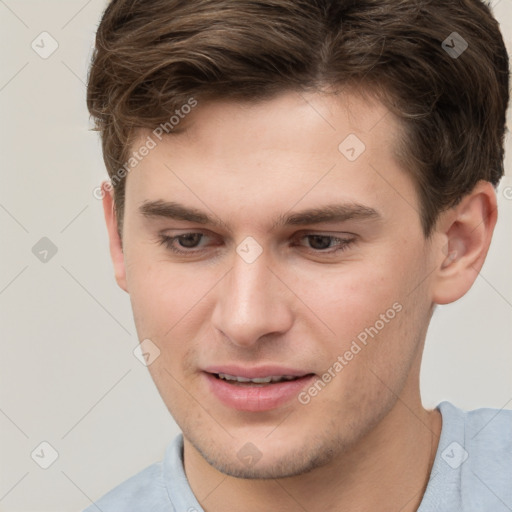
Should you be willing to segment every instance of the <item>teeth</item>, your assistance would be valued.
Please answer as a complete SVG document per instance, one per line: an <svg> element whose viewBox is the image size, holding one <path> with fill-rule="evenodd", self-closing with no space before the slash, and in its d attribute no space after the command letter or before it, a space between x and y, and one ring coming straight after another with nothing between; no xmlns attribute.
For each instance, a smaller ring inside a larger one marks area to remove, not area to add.
<svg viewBox="0 0 512 512"><path fill-rule="evenodd" d="M249 379L249 378L234 376L222 373L217 374L221 379L229 381L234 381L238 382L245 383L251 382L261 384L273 382L288 381L296 379L298 377L290 376L270 376L266 377Z"/></svg>
<svg viewBox="0 0 512 512"><path fill-rule="evenodd" d="M241 377L232 376L227 374L220 373L218 374L221 379L227 380L231 380L241 382L249 382L252 380L247 378Z"/></svg>
<svg viewBox="0 0 512 512"><path fill-rule="evenodd" d="M250 382L259 383L269 383L272 381L272 377L266 377L262 378L246 379L249 380Z"/></svg>

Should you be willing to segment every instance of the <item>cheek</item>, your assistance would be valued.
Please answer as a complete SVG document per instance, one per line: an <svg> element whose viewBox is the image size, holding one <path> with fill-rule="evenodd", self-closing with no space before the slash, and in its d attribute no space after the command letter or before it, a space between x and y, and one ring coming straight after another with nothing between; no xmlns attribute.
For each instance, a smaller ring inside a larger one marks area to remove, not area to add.
<svg viewBox="0 0 512 512"><path fill-rule="evenodd" d="M407 284L397 279L396 275L391 275L387 266L370 265L360 262L354 265L325 275L317 275L315 279L311 277L296 282L297 295L304 298L304 302L316 313L318 321L322 320L331 329L334 339L343 346L365 329L373 325L392 307L394 303L402 301Z"/></svg>
<svg viewBox="0 0 512 512"><path fill-rule="evenodd" d="M310 282L301 290L311 289L307 300L318 316L334 332L321 342L329 355L329 360L325 361L326 368L335 363L339 355L344 358L342 374L358 386L370 386L375 379L369 372L370 367L391 382L407 373L411 366L423 334L423 326L428 324L428 312L429 304L425 285L417 286L425 278L424 263L412 253L399 263L390 251L388 256L370 264L361 262L327 278L317 281L315 286ZM398 371L392 376L392 367Z"/></svg>
<svg viewBox="0 0 512 512"><path fill-rule="evenodd" d="M153 255L138 254L134 250L127 259L127 280L131 303L139 336L154 337L163 341L172 335L173 331L189 323L194 316L203 313L204 303L203 299L215 283L215 277L207 273L199 274L185 265L172 264L162 256L160 261Z"/></svg>

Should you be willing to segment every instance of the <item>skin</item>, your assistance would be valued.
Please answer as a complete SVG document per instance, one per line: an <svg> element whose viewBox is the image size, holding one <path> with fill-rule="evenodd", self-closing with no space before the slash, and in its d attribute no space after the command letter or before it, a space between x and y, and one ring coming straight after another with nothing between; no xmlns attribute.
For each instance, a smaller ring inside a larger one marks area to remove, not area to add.
<svg viewBox="0 0 512 512"><path fill-rule="evenodd" d="M440 413L422 407L419 388L420 359L434 305L451 303L468 292L484 262L496 221L496 195L490 183L482 182L455 207L441 213L432 236L425 240L420 221L420 207L412 178L394 157L393 148L401 127L384 106L347 92L338 96L315 93L304 95L288 92L257 105L218 101L201 104L187 117L184 131L162 140L127 177L123 237L121 244L111 193L104 194L104 207L116 280L130 296L139 340L150 339L162 353L148 368L163 399L184 434L184 466L191 487L206 512L243 510L247 511L416 510L426 488L441 429ZM366 328L373 325L395 303L402 308L306 406L295 399L269 412L240 412L221 403L208 389L202 370L209 365L233 363L246 367L279 364L321 376ZM376 210L380 217L271 228L277 216L333 203L358 204ZM146 201L173 201L202 211L222 223L216 226L141 214L139 209ZM161 235L174 236L202 232L196 247L174 240L173 245L193 253L179 256L161 243ZM248 235L254 238L264 251L255 262L246 263L235 250ZM337 148L349 134L355 134L367 147L352 163ZM262 457L251 466L236 456L251 442ZM339 239L353 240L339 251ZM317 234L334 238L319 240L308 236ZM140 131L140 143L151 133Z"/></svg>

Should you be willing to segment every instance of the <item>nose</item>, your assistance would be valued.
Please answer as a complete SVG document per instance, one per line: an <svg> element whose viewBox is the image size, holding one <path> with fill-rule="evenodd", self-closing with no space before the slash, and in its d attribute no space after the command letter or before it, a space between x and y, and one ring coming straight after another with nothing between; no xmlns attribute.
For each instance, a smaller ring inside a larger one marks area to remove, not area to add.
<svg viewBox="0 0 512 512"><path fill-rule="evenodd" d="M231 343L240 347L250 348L258 344L262 337L272 334L281 334L289 330L293 322L293 314L290 304L290 293L282 281L276 277L276 269L270 270L268 260L262 255L254 262L248 263L235 254L233 268L221 282L218 291L218 299L212 317L213 326L224 334Z"/></svg>

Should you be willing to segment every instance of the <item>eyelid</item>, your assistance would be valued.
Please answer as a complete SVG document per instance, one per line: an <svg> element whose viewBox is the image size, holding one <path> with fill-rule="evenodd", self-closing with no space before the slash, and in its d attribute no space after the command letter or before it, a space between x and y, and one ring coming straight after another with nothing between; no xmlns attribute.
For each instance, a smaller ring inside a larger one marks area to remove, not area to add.
<svg viewBox="0 0 512 512"><path fill-rule="evenodd" d="M338 234L328 233L318 231L302 231L295 234L292 238L293 242L302 240L312 236L317 236L329 238L340 243L333 248L323 249L317 250L300 245L298 245L305 248L310 254L315 255L333 256L345 250L356 241L357 236L351 233ZM200 235L204 237L209 237L202 230L190 231L184 230L181 234L170 235L163 233L159 234L158 241L159 245L165 245L167 249L178 255L184 255L195 256L200 255L208 250L208 246L201 248L192 248L188 249L184 248L180 249L173 244L180 238L189 235ZM214 236L209 238L215 238Z"/></svg>

